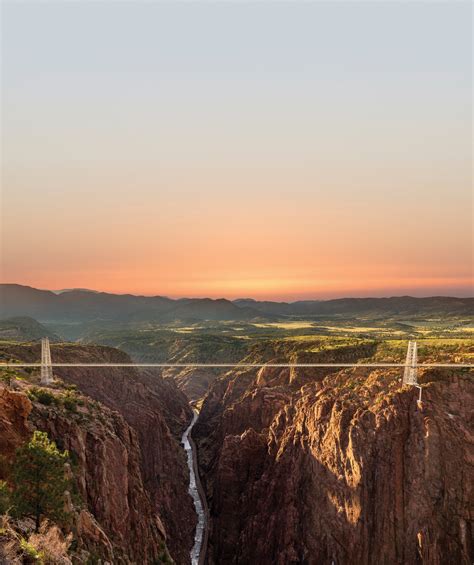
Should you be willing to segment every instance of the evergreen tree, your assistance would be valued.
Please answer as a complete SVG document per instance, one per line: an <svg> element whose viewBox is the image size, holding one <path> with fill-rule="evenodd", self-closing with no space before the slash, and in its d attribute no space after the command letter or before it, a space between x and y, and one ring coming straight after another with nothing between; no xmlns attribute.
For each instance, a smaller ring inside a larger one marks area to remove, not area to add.
<svg viewBox="0 0 474 565"><path fill-rule="evenodd" d="M64 466L68 457L67 451L61 453L54 442L50 441L47 434L39 431L35 431L31 440L26 444L17 450L16 457L13 468L13 478L15 486L13 500L16 513L20 515L28 515L34 517L37 531L38 531L42 517L46 517L56 521L64 519L64 491L68 489L68 482L65 476Z"/></svg>

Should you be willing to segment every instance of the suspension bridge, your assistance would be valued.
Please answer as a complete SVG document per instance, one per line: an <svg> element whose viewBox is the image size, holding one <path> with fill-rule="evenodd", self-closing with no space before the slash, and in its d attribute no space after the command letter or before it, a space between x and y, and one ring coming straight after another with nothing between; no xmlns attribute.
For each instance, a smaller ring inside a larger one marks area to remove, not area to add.
<svg viewBox="0 0 474 565"><path fill-rule="evenodd" d="M49 338L42 338L41 362L37 363L11 362L0 362L0 368L18 368L37 367L41 369L41 383L47 385L53 381L53 368L69 367L102 368L108 367L113 368L199 368L311 368L365 368L404 368L403 384L413 385L421 389L417 380L417 372L419 368L474 368L474 364L470 363L418 363L417 354L417 341L409 341L406 359L405 363L388 362L383 363L265 363L240 362L236 363L108 363L84 363L52 362Z"/></svg>

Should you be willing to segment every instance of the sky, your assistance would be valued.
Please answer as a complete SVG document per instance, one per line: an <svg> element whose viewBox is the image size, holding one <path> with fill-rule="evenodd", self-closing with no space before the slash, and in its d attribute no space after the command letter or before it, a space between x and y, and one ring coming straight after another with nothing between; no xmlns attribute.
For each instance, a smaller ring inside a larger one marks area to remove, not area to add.
<svg viewBox="0 0 474 565"><path fill-rule="evenodd" d="M409 1L335 2L103 2L2 2L2 232L1 281L52 289L82 287L112 292L174 296L247 297L288 300L343 296L432 295L473 295L472 118L472 6L470 2Z"/></svg>

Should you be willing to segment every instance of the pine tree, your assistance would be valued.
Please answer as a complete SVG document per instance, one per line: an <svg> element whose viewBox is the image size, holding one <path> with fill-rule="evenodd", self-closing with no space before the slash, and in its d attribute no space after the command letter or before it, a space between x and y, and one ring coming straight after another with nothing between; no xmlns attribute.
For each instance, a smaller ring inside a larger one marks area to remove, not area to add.
<svg viewBox="0 0 474 565"><path fill-rule="evenodd" d="M68 482L65 477L64 466L68 457L67 451L60 452L55 443L49 440L48 436L45 432L35 431L31 440L26 444L17 450L16 457L13 468L14 492L13 499L15 510L18 515L28 515L34 517L37 532L43 516L56 521L64 519L64 491L68 489Z"/></svg>

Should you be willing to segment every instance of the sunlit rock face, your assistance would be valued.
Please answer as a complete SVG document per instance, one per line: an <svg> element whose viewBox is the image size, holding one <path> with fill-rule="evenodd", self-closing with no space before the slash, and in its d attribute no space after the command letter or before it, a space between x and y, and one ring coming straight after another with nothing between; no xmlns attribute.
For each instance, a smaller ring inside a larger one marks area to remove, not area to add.
<svg viewBox="0 0 474 565"><path fill-rule="evenodd" d="M190 563L190 552L193 545L196 517L192 497L188 494L189 476L185 453L180 444L181 436L192 418L192 411L183 393L179 391L172 380L163 380L158 373L149 373L131 368L69 368L54 368L55 375L74 385L89 398L100 402L112 422L101 431L101 420L93 417L98 430L88 431L67 428L73 423L45 416L38 424L64 447L77 449L87 460L88 470L82 479L84 491L100 508L106 522L118 541L126 552L127 543L146 546L149 542L151 549L146 555L150 560L159 553L154 551L163 540L176 563ZM54 347L54 362L104 362L128 363L131 359L124 353L111 347L60 344ZM5 345L2 349L8 356L34 362L39 357L40 345ZM141 488L144 492L144 499L137 499L134 511L129 505L131 498ZM158 531L157 537L144 530L141 517L141 508L147 517L145 521L151 531ZM132 470L139 478L141 485L136 487L127 473ZM137 553L135 559L142 564L146 553ZM21 431L21 420L14 428ZM93 490L100 487L104 478L103 490Z"/></svg>
<svg viewBox="0 0 474 565"><path fill-rule="evenodd" d="M474 402L474 383L471 375L442 371L430 371L420 375L420 382L425 383L421 408L417 405L418 389L401 386L398 372L364 369L327 372L319 369L312 372L265 368L259 372L239 372L217 381L209 392L194 432L199 450L199 463L209 502L211 519L208 558L210 563L217 563L402 564L469 564L473 557L472 534L473 462L472 409Z"/></svg>
<svg viewBox="0 0 474 565"><path fill-rule="evenodd" d="M136 561L152 563L155 556L159 554L160 543L164 543L164 533L159 531L149 494L145 489L140 468L140 450L136 433L117 412L102 407L100 418L81 421L50 408L36 403L31 418L35 426L44 431L63 448L70 452L74 460L74 479L88 512L80 512L77 521L79 540L85 548L101 555L103 559L111 559L126 563Z"/></svg>

